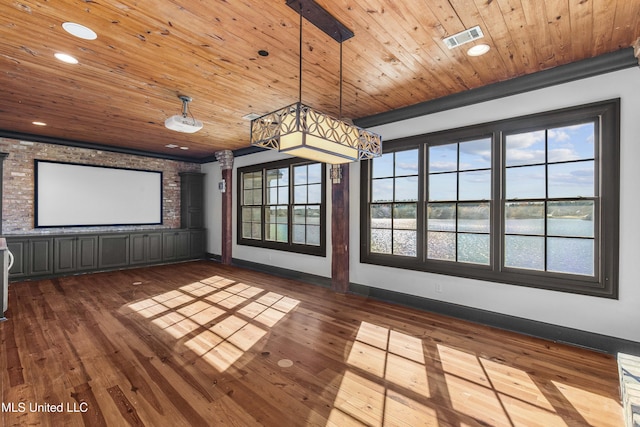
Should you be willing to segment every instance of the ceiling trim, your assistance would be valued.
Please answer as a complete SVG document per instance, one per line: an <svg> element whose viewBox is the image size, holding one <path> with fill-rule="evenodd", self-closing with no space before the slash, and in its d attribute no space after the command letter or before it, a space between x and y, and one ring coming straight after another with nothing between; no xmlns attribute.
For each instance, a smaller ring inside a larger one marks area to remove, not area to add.
<svg viewBox="0 0 640 427"><path fill-rule="evenodd" d="M127 148L110 146L101 144L70 140L18 132L0 129L0 138L6 138L21 141L26 141L66 146L80 148L113 152L117 153L169 160L198 164L203 163L201 160L180 156L176 156Z"/></svg>
<svg viewBox="0 0 640 427"><path fill-rule="evenodd" d="M633 48L627 48L590 58L527 75L500 82L409 106L353 120L355 125L365 128L368 128L466 106L548 87L632 67L638 65L638 61L634 56Z"/></svg>
<svg viewBox="0 0 640 427"><path fill-rule="evenodd" d="M234 158L243 156L257 153L267 151L272 151L265 148L260 147L256 146L250 146L249 146L238 149L232 150ZM213 155L202 158L199 162L204 163L216 162L217 160L214 153Z"/></svg>

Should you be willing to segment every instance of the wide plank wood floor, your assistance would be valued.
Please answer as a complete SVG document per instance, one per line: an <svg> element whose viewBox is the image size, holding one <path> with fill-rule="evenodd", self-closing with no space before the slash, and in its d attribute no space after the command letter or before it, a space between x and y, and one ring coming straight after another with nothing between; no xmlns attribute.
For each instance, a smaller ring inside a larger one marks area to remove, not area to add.
<svg viewBox="0 0 640 427"><path fill-rule="evenodd" d="M212 262L203 261L14 284L10 285L8 320L0 324L2 405L2 426L265 426L580 426L622 426L616 363L614 357L351 295L336 294L324 288Z"/></svg>

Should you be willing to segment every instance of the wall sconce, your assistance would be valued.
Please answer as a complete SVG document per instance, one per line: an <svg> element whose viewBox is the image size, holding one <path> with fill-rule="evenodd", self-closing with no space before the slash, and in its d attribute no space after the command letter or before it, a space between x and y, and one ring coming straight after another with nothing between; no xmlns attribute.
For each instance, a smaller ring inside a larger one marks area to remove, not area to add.
<svg viewBox="0 0 640 427"><path fill-rule="evenodd" d="M342 165L340 164L332 164L330 170L330 178L333 184L338 184L341 182L342 176Z"/></svg>

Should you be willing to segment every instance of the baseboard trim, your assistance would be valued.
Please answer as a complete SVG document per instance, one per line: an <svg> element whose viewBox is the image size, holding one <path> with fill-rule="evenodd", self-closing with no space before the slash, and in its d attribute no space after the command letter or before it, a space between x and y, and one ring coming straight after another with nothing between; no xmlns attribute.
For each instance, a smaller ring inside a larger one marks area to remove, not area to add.
<svg viewBox="0 0 640 427"><path fill-rule="evenodd" d="M265 272L270 274L320 286L331 288L331 279L326 277L311 274L274 266L233 258L231 264L241 267L257 271Z"/></svg>
<svg viewBox="0 0 640 427"><path fill-rule="evenodd" d="M640 342L633 341L561 326L465 306L367 286L352 283L349 289L351 293L387 302L453 317L493 327L543 339L611 354L616 354L620 352L640 355Z"/></svg>
<svg viewBox="0 0 640 427"><path fill-rule="evenodd" d="M640 342L633 341L523 318L446 302L354 283L350 283L349 293L377 300L439 314L530 336L610 354L624 353L636 355L640 355ZM324 287L331 288L331 279L298 271L234 258L231 263L237 266ZM208 254L210 259L215 259L216 255Z"/></svg>
<svg viewBox="0 0 640 427"><path fill-rule="evenodd" d="M221 262L222 260L222 259L221 255L217 254L210 253L206 253L205 256L206 259L218 262Z"/></svg>

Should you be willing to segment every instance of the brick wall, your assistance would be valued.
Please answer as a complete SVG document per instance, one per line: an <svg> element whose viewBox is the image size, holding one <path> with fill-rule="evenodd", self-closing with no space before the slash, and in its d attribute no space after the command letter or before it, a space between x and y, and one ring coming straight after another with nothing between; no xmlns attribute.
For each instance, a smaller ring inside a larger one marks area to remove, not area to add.
<svg viewBox="0 0 640 427"><path fill-rule="evenodd" d="M0 137L0 152L9 153L4 162L3 184L2 235L57 233L64 231L98 231L161 228L180 228L180 172L198 172L202 169L199 164L175 161L89 149L42 143L22 141ZM34 159L93 165L118 167L122 168L163 171L163 224L159 226L87 227L75 227L71 229L34 229Z"/></svg>

